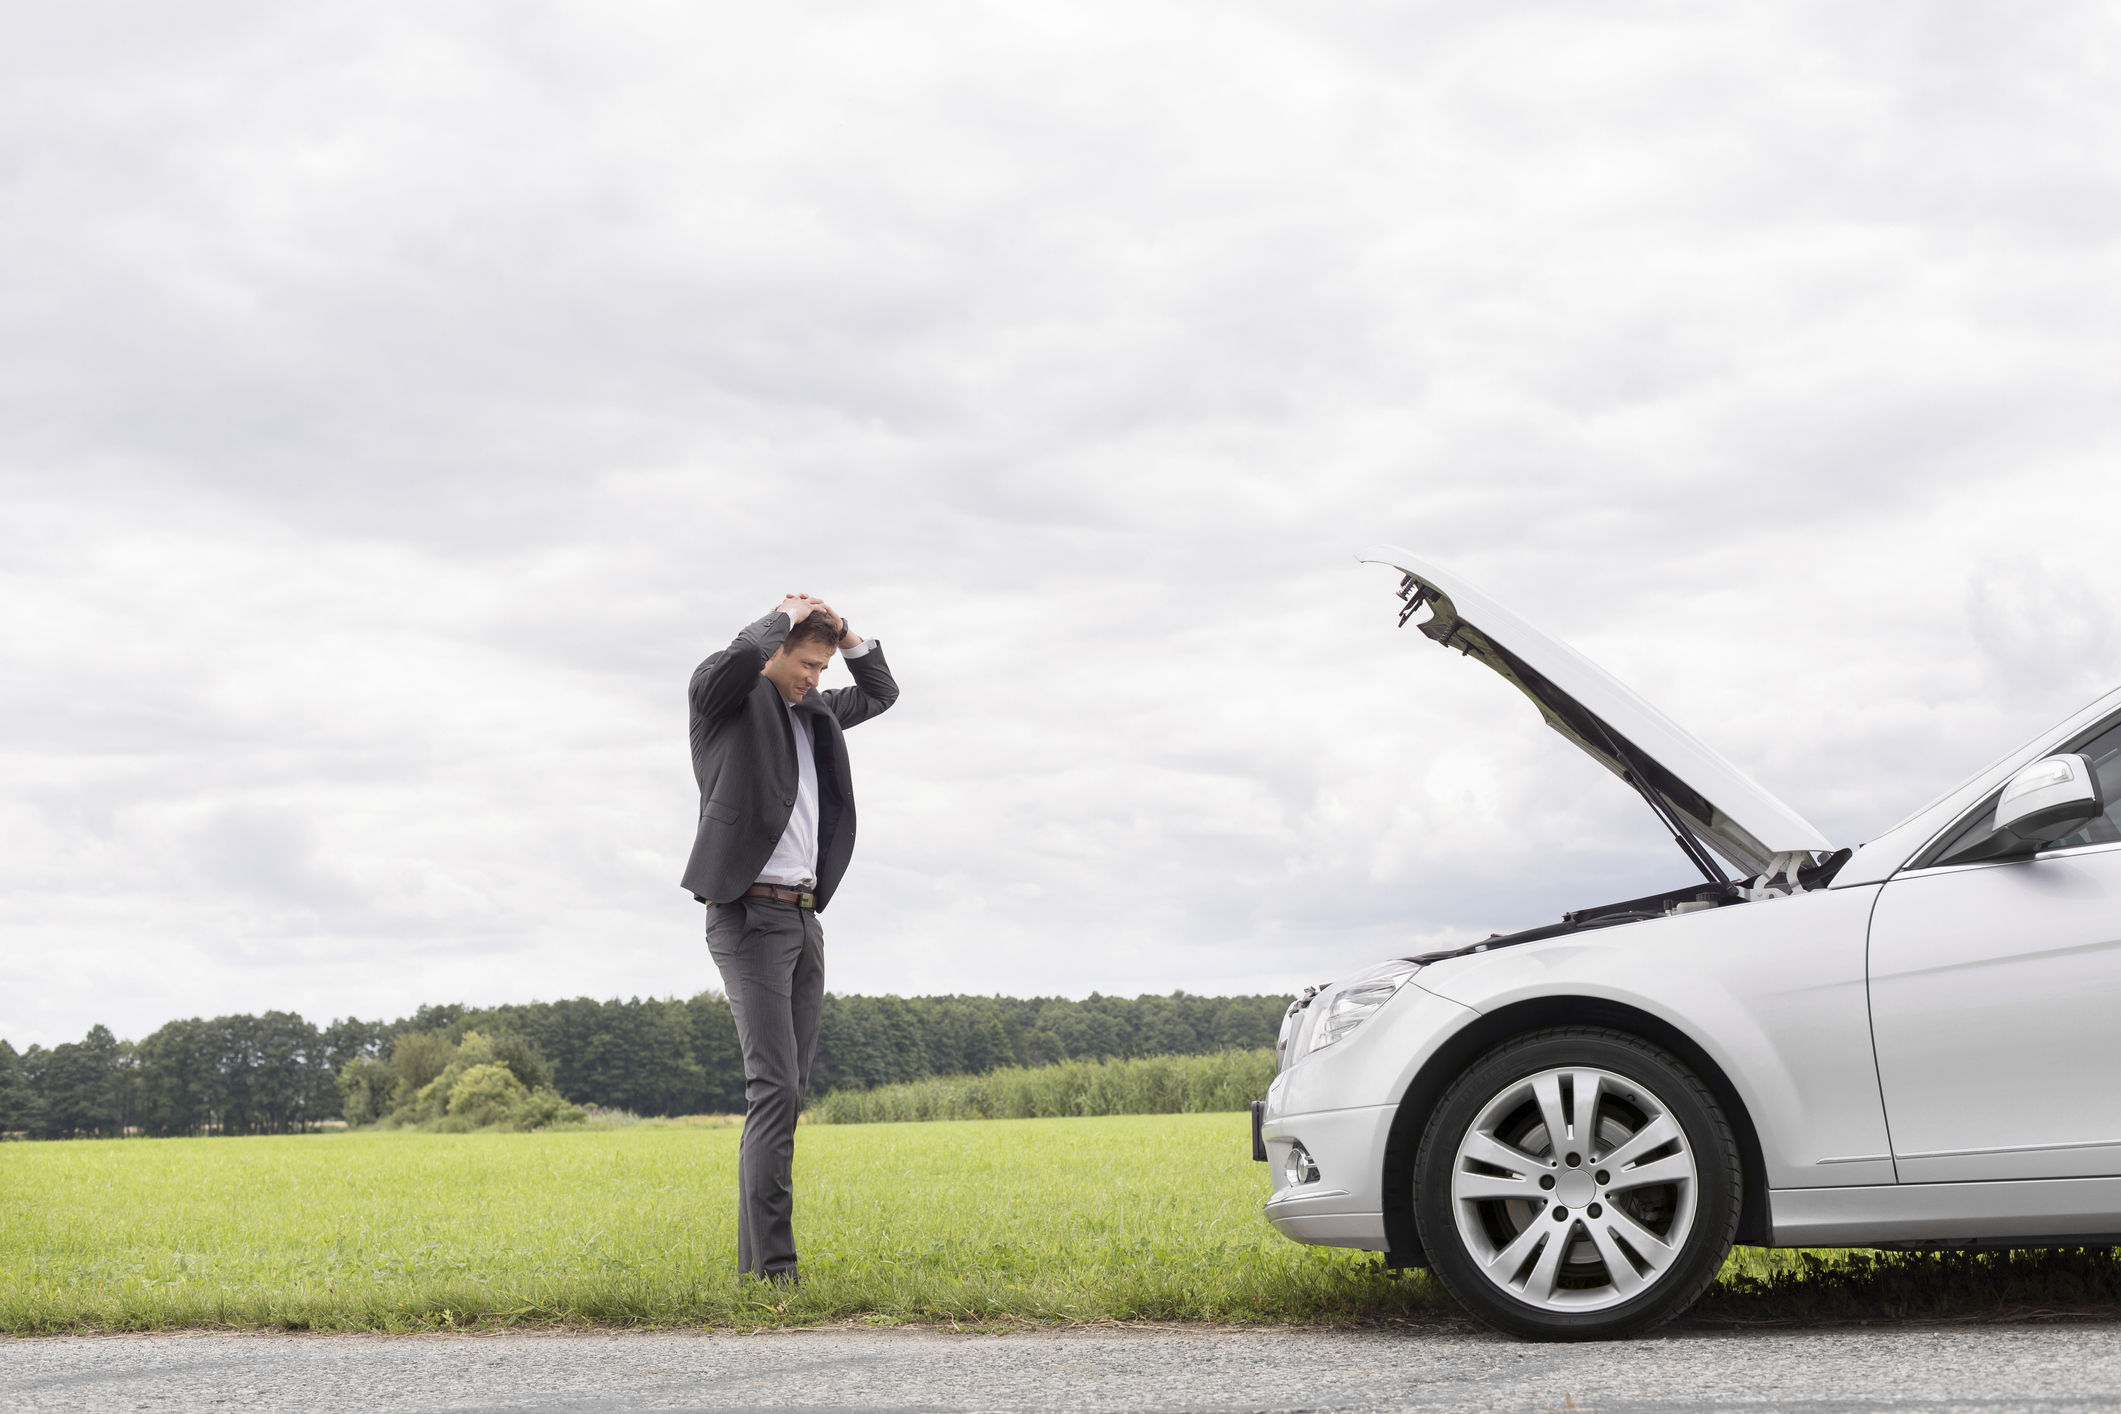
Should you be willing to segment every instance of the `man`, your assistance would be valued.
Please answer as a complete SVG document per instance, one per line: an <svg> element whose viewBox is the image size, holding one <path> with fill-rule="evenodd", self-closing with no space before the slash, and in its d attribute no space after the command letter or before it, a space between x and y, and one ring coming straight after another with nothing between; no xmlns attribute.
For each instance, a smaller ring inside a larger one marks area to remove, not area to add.
<svg viewBox="0 0 2121 1414"><path fill-rule="evenodd" d="M878 645L854 634L820 599L789 594L775 612L743 629L729 647L700 663L690 682L690 743L701 806L696 840L682 884L707 905L707 939L734 1016L745 1065L747 1114L740 1145L738 1263L742 1275L792 1283L798 1276L792 1227L792 1163L795 1125L814 1055L824 982L820 914L829 902L851 858L857 821L843 731L891 707L899 692ZM816 687L837 648L857 685L819 693Z"/></svg>

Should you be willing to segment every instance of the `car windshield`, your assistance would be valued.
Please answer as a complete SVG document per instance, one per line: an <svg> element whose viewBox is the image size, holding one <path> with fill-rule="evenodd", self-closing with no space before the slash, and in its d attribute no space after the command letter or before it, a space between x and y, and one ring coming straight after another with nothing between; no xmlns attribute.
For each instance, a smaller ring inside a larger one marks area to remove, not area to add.
<svg viewBox="0 0 2121 1414"><path fill-rule="evenodd" d="M2093 761L2106 811L2079 831L2042 846L2042 852L2121 841L2121 721L2107 723L2093 739L2075 749ZM1989 800L1981 813L1934 858L1937 863L1951 862L1957 854L1992 834L1995 800Z"/></svg>

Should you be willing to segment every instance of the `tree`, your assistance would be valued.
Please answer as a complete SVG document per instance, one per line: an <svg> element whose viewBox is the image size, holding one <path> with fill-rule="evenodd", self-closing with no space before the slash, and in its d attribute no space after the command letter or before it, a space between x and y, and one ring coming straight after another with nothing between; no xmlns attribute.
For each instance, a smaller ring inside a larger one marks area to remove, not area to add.
<svg viewBox="0 0 2121 1414"><path fill-rule="evenodd" d="M398 1081L397 1072L388 1064L371 1056L356 1055L345 1062L338 1071L337 1084L341 1098L341 1114L349 1125L362 1125L375 1122L390 1112Z"/></svg>
<svg viewBox="0 0 2121 1414"><path fill-rule="evenodd" d="M334 1071L356 1057L381 1057L391 1034L382 1021L364 1022L352 1016L335 1020L319 1030L325 1062Z"/></svg>
<svg viewBox="0 0 2121 1414"><path fill-rule="evenodd" d="M742 1113L746 1105L742 1058L734 1017L725 996L709 990L693 997L686 1005L692 1021L692 1045L694 1057L700 1068L702 1086L698 1110L708 1113Z"/></svg>
<svg viewBox="0 0 2121 1414"><path fill-rule="evenodd" d="M45 1054L41 1071L32 1077L43 1103L43 1116L37 1130L41 1137L114 1136L123 1133L125 1119L121 1081L122 1057L119 1042L106 1027L94 1025L81 1043L63 1043Z"/></svg>
<svg viewBox="0 0 2121 1414"><path fill-rule="evenodd" d="M157 1135L285 1132L340 1114L352 1123L372 1122L417 1096L453 1066L499 1065L554 1119L573 1101L656 1115L743 1110L743 1065L728 1000L711 990L689 999L574 999L474 1009L459 1003L424 1006L411 1018L387 1025L346 1017L320 1029L290 1011L171 1021L134 1046L97 1025L82 1042L18 1052L0 1040L0 1132L48 1137L122 1134L133 1128ZM1075 1058L1131 1057L1271 1046L1289 998L1271 996L1208 998L1177 992L1165 997L1014 998L966 996L825 996L811 1093ZM478 1056L464 1053L476 1033Z"/></svg>
<svg viewBox="0 0 2121 1414"><path fill-rule="evenodd" d="M0 1135L33 1132L42 1128L43 1104L31 1078L32 1069L42 1070L43 1050L33 1044L27 1057L19 1054L4 1039L0 1039Z"/></svg>
<svg viewBox="0 0 2121 1414"><path fill-rule="evenodd" d="M226 1101L217 1034L207 1022L196 1019L168 1022L137 1045L140 1074L140 1125L147 1133L164 1136L197 1134L209 1128Z"/></svg>
<svg viewBox="0 0 2121 1414"><path fill-rule="evenodd" d="M397 1077L397 1085L392 1097L394 1102L407 1099L438 1077L454 1056L454 1043L442 1034L416 1031L397 1034L391 1038L388 1060Z"/></svg>

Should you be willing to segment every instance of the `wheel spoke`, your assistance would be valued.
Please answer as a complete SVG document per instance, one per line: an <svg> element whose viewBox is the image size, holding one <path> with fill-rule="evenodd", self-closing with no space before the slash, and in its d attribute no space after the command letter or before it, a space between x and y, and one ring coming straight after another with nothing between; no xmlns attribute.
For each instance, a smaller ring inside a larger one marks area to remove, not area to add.
<svg viewBox="0 0 2121 1414"><path fill-rule="evenodd" d="M1577 1224L1573 1222L1559 1224L1548 1223L1548 1240L1535 1260L1524 1289L1526 1297L1544 1304L1553 1300L1560 1266L1567 1249L1573 1240Z"/></svg>
<svg viewBox="0 0 2121 1414"><path fill-rule="evenodd" d="M1598 1105L1603 1086L1603 1077L1594 1071L1577 1071L1572 1074L1570 1141L1581 1146L1580 1151L1587 1162L1593 1157L1592 1150L1596 1143Z"/></svg>
<svg viewBox="0 0 2121 1414"><path fill-rule="evenodd" d="M1509 1286L1518 1268L1522 1266L1531 1249L1546 1233L1538 1222L1530 1223L1493 1257L1485 1265L1487 1275L1499 1285Z"/></svg>
<svg viewBox="0 0 2121 1414"><path fill-rule="evenodd" d="M1648 1152L1682 1138L1681 1132L1669 1115L1658 1114L1612 1152L1600 1157L1597 1161L1601 1166L1611 1169L1623 1168Z"/></svg>
<svg viewBox="0 0 2121 1414"><path fill-rule="evenodd" d="M1606 1186L1608 1192L1623 1191L1634 1188L1659 1184L1690 1182L1696 1175L1690 1157L1683 1152L1670 1155L1633 1168L1625 1168L1613 1175L1612 1182Z"/></svg>
<svg viewBox="0 0 2121 1414"><path fill-rule="evenodd" d="M1528 1173L1550 1168L1552 1163L1535 1158L1480 1131L1469 1133L1460 1148L1460 1161L1474 1160L1515 1173Z"/></svg>
<svg viewBox="0 0 2121 1414"><path fill-rule="evenodd" d="M1461 1171L1453 1176L1453 1196L1460 1201L1516 1200L1539 1201L1545 1196L1528 1177L1507 1177Z"/></svg>
<svg viewBox="0 0 2121 1414"><path fill-rule="evenodd" d="M1635 1295L1648 1284L1620 1248L1606 1218L1587 1221L1586 1225L1606 1267L1611 1284L1624 1299Z"/></svg>
<svg viewBox="0 0 2121 1414"><path fill-rule="evenodd" d="M1550 1152L1557 1161L1569 1141L1568 1117L1564 1112L1561 1100L1558 1074L1546 1074L1536 1078L1533 1085L1534 1094L1546 1128Z"/></svg>
<svg viewBox="0 0 2121 1414"><path fill-rule="evenodd" d="M1630 1214L1613 1204L1604 1204L1602 1220L1616 1235L1625 1240L1652 1272L1652 1280L1663 1272L1677 1256L1679 1249L1643 1225ZM1684 1240L1685 1233L1676 1233L1676 1237Z"/></svg>

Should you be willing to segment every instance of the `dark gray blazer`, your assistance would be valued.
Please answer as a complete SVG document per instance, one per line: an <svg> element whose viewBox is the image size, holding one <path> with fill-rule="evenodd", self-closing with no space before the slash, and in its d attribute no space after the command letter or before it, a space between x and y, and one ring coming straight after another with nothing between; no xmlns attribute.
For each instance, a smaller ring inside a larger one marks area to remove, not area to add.
<svg viewBox="0 0 2121 1414"><path fill-rule="evenodd" d="M786 616L777 612L744 628L728 648L709 656L693 673L689 687L691 753L701 804L697 836L681 885L703 901L723 903L741 896L766 865L791 816L798 786L796 736L782 696L760 670L787 636ZM855 839L856 813L843 731L890 708L899 692L879 647L846 663L856 686L809 693L794 710L811 715L819 792L817 909L823 910L849 863Z"/></svg>

